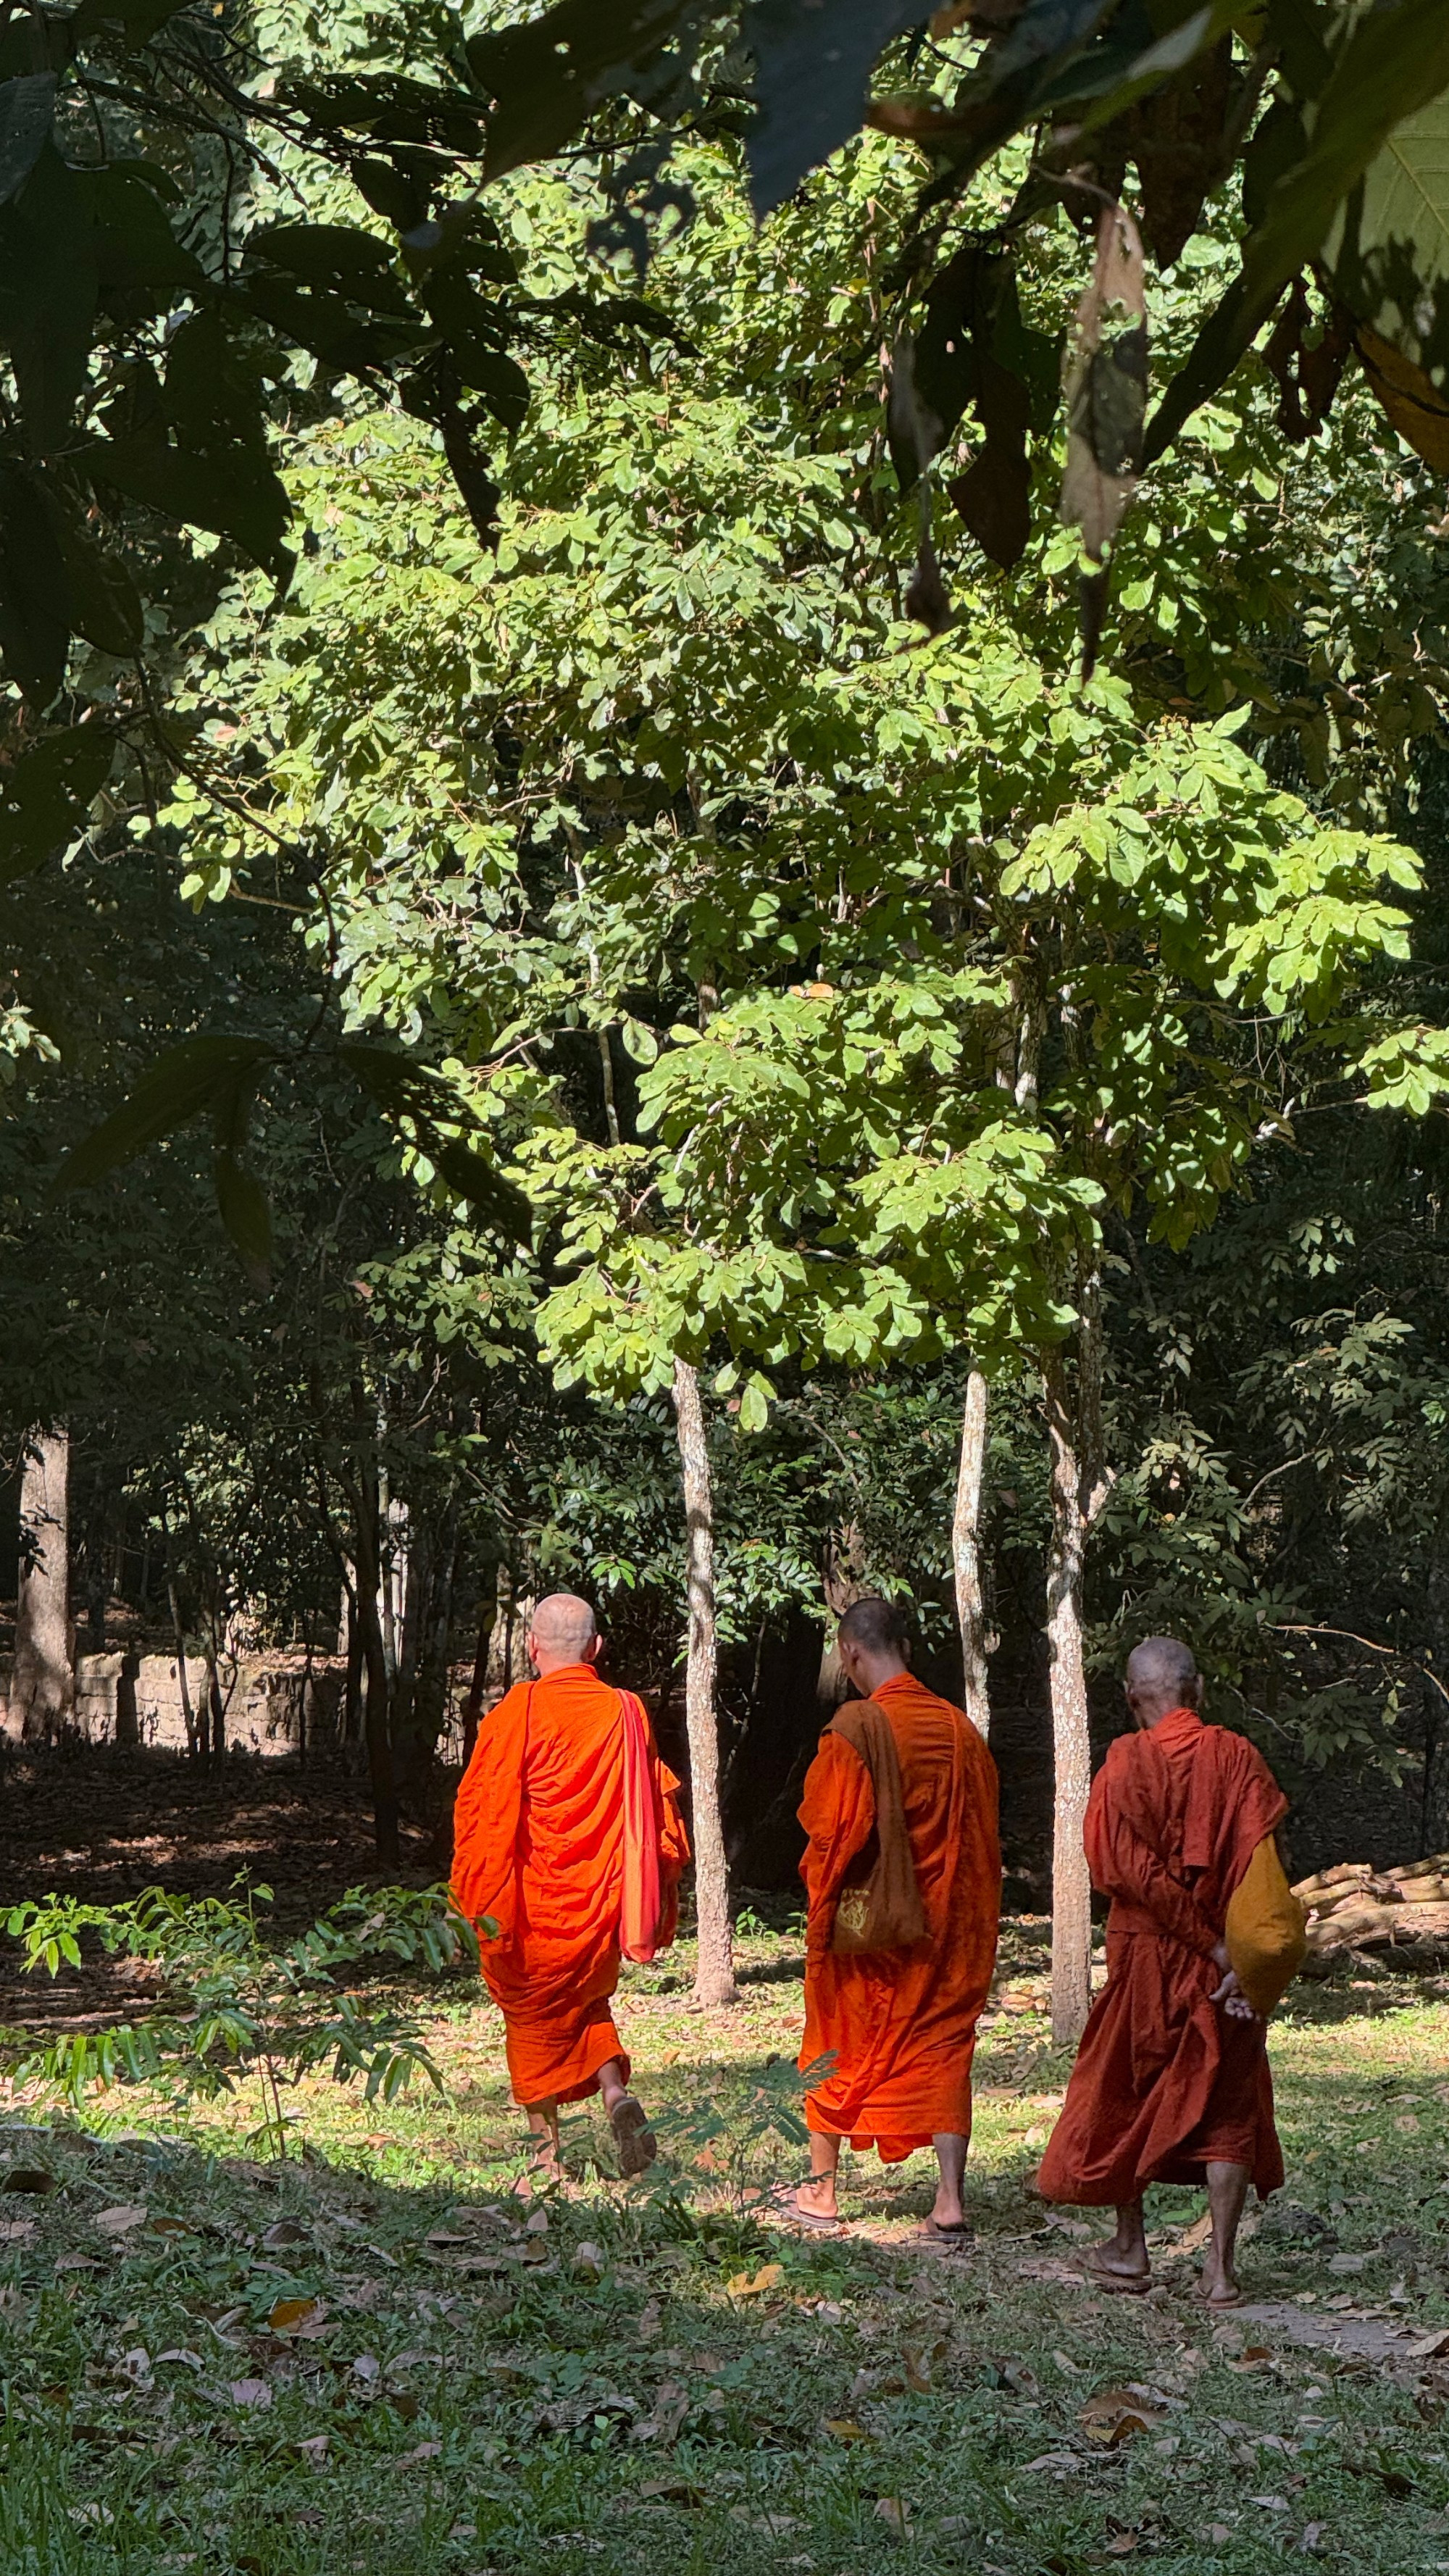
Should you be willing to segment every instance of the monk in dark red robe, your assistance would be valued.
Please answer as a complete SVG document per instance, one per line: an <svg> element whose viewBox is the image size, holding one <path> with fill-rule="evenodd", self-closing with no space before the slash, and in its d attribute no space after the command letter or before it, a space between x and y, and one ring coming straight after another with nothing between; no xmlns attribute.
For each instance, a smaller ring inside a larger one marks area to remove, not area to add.
<svg viewBox="0 0 1449 2576"><path fill-rule="evenodd" d="M1212 2229L1199 2291L1214 2309L1238 2304L1234 2246L1249 2184L1264 2197L1284 2181L1263 2024L1239 1989L1223 1937L1228 1903L1261 1843L1275 1832L1288 1804L1261 1755L1242 1736L1201 1720L1202 1683L1190 1650L1173 1638L1150 1638L1134 1651L1127 1665L1126 1697L1136 1731L1114 1742L1093 1786L1084 1830L1093 1883L1112 1899L1106 1934L1108 1980L1089 2017L1062 2111L1036 2180L1044 2198L1079 2205L1116 2207L1117 2231L1090 2259L1101 2287L1139 2292L1150 2283L1142 2194L1150 2183L1207 2183Z"/></svg>
<svg viewBox="0 0 1449 2576"><path fill-rule="evenodd" d="M601 2092L626 2175L642 2171L656 2151L645 2113L629 2089L630 2065L610 2012L622 1956L650 1959L675 1937L678 1880L689 1850L675 1798L678 1782L659 1759L641 1702L605 1684L594 1669L601 1643L592 1606L573 1595L553 1595L538 1603L527 1644L538 1679L514 1686L484 1720L456 1802L453 1895L460 1910L479 1926L482 1973L504 2016L506 2055L515 2098L523 2106L543 2165L557 2167L559 2105Z"/></svg>
<svg viewBox="0 0 1449 2576"><path fill-rule="evenodd" d="M807 1776L799 1818L809 1838L801 1868L808 1895L803 2071L833 2054L833 2068L807 2095L806 2116L811 2135L811 2179L781 2201L783 2213L806 2225L837 2226L836 2175L843 2138L894 2163L929 2145L936 2153L939 2183L927 2231L949 2241L967 2234L962 2188L971 2124L971 2067L977 2021L987 1996L995 1957L1001 1888L996 1770L985 1745L965 1714L918 1683L907 1667L900 1614L886 1601L866 1598L845 1613L838 1636L839 1661L860 1694L885 1712L897 1755L910 1855L925 1921L924 1935L908 1947L853 1954L832 1947L837 1907L851 1867L870 1852L878 1805L867 1760L852 1742L829 1728Z"/></svg>

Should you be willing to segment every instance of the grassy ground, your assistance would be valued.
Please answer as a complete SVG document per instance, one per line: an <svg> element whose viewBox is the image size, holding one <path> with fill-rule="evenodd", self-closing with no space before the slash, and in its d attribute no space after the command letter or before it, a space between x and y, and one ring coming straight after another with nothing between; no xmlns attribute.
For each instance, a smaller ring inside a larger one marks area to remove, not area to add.
<svg viewBox="0 0 1449 2576"><path fill-rule="evenodd" d="M1105 2299L1071 2268L1085 2221L1046 2212L1024 2190L1065 2079L1041 2020L1044 1925L1010 1927L998 2003L978 2049L978 2120L969 2177L976 2247L947 2257L914 2241L930 2188L922 2159L888 2174L862 2158L846 2171L847 2238L802 2241L758 2221L745 2194L800 2160L777 2130L801 2016L799 1942L789 1930L745 1935L745 2004L705 2016L688 2012L689 1953L627 1975L620 2008L641 2091L663 2114L669 2169L629 2192L608 2179L605 2136L587 2112L571 2128L579 2183L542 2201L518 2195L518 2119L507 2107L496 2016L461 1980L431 1998L432 2038L451 2090L382 2111L320 2084L298 2100L298 2160L262 2167L241 2146L256 2109L242 2102L189 2121L136 2095L109 2097L81 2127L16 2104L0 2138L0 2369L6 2400L0 2551L4 2576L343 2576L514 2576L528 2570L804 2571L859 2576L909 2557L921 2574L1056 2576L1152 2557L1166 2570L1244 2576L1287 2554L1366 2571L1449 2568L1449 2367L1421 2349L1449 2315L1447 1996L1356 1970L1299 1993L1272 2040L1290 2182L1244 2246L1245 2287L1272 2315L1207 2319L1190 2298L1192 2194L1160 2194L1153 2214L1162 2284L1148 2301ZM1383 2354L1404 2321L1422 2347Z"/></svg>

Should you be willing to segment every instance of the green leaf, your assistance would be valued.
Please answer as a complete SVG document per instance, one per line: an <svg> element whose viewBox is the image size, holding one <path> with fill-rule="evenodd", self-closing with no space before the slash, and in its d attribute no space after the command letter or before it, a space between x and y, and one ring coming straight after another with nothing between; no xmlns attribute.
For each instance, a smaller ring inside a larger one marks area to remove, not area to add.
<svg viewBox="0 0 1449 2576"><path fill-rule="evenodd" d="M66 1157L53 1185L57 1193L92 1184L157 1140L176 1132L204 1111L216 1109L225 1095L236 1090L240 1074L276 1061L278 1052L270 1041L242 1036L218 1035L190 1039L164 1053L141 1076L126 1102L95 1128Z"/></svg>
<svg viewBox="0 0 1449 2576"><path fill-rule="evenodd" d="M109 774L115 748L111 736L94 724L57 732L24 753L0 779L0 885L37 866L72 837Z"/></svg>
<svg viewBox="0 0 1449 2576"><path fill-rule="evenodd" d="M48 72L23 75L0 83L0 205L8 204L25 182L51 132L56 86L56 74Z"/></svg>
<svg viewBox="0 0 1449 2576"><path fill-rule="evenodd" d="M1323 243L1339 204L1404 119L1417 113L1449 86L1449 12L1440 0L1397 0L1397 6L1377 8L1359 20L1319 97L1308 156L1278 181L1261 224L1245 246L1243 272L1248 302L1265 315L1280 288Z"/></svg>
<svg viewBox="0 0 1449 2576"><path fill-rule="evenodd" d="M1418 366L1437 387L1449 379L1449 95L1443 95L1400 124L1341 209L1324 249L1334 288L1356 316Z"/></svg>

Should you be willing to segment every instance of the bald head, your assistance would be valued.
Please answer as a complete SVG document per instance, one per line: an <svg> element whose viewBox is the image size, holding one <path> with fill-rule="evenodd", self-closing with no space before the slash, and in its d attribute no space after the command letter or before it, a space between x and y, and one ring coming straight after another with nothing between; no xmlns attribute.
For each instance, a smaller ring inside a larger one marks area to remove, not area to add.
<svg viewBox="0 0 1449 2576"><path fill-rule="evenodd" d="M1137 1726L1148 1729L1175 1708L1197 1708L1201 1703L1202 1683L1191 1648L1173 1637L1155 1636L1142 1641L1128 1657L1125 1682L1127 1702Z"/></svg>
<svg viewBox="0 0 1449 2576"><path fill-rule="evenodd" d="M528 1653L540 1676L570 1665L595 1661L601 1643L593 1605L579 1596L561 1593L544 1597L535 1607L528 1640Z"/></svg>
<svg viewBox="0 0 1449 2576"><path fill-rule="evenodd" d="M882 1683L908 1669L906 1652L907 1632L904 1617L895 1603L879 1597L866 1597L852 1605L842 1617L836 1638L840 1665L857 1688L867 1696Z"/></svg>

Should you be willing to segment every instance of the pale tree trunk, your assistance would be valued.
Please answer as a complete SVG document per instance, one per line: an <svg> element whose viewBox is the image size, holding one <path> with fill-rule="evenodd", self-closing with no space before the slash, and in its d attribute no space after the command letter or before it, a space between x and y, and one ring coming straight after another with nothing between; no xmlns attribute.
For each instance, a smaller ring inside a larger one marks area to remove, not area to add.
<svg viewBox="0 0 1449 2576"><path fill-rule="evenodd" d="M686 1672L686 1697L699 1954L693 2000L703 2005L722 2005L738 2000L733 1971L728 1872L720 1809L718 1732L715 1697L717 1655L714 1589L712 1495L704 1416L696 1370L676 1358L673 1385L686 1517L689 1627Z"/></svg>
<svg viewBox="0 0 1449 2576"><path fill-rule="evenodd" d="M22 1472L21 1509L21 1558L18 1590L12 1698L24 1742L55 1740L70 1722L74 1698L69 1629L68 1534L68 1433L62 1428L36 1429L28 1437Z"/></svg>
<svg viewBox="0 0 1449 2576"><path fill-rule="evenodd" d="M984 1741L989 1737L990 1713L987 1661L988 1648L980 1562L980 1515L987 1444L988 1392L985 1376L973 1369L968 1377L952 1533L953 1566L963 1665L963 1708Z"/></svg>
<svg viewBox="0 0 1449 2576"><path fill-rule="evenodd" d="M1090 2009L1091 1882L1082 1837L1090 1780L1090 1746L1082 1635L1082 1586L1086 1532L1080 1493L1080 1471L1063 1361L1055 1352L1044 1362L1043 1377L1051 1452L1052 1535L1048 1560L1047 1611L1054 1756L1054 1821L1052 1899L1052 2035L1055 2046L1075 2046Z"/></svg>
<svg viewBox="0 0 1449 2576"><path fill-rule="evenodd" d="M1054 1824L1052 1914L1052 2033L1055 2046L1074 2046L1080 2038L1091 2005L1091 1883L1083 1836L1091 1773L1089 1715L1083 1644L1083 1589L1087 1538L1109 1490L1101 1449L1102 1344L1099 1283L1094 1273L1083 1283L1074 1402L1065 1359L1059 1348L1043 1356L1042 1373L1051 1456L1052 1536L1048 1561L1047 1610L1054 1753Z"/></svg>

